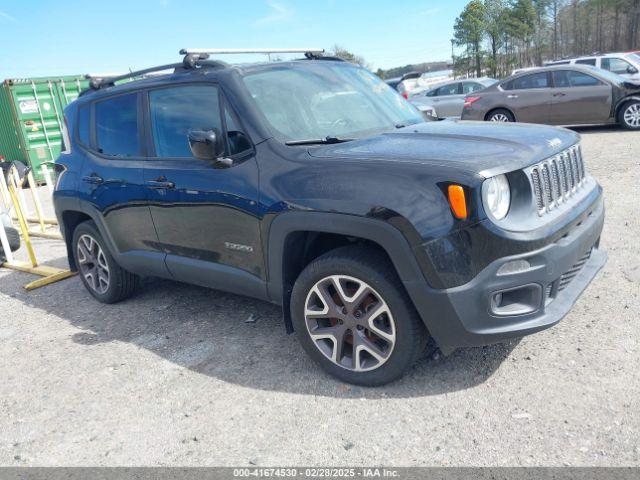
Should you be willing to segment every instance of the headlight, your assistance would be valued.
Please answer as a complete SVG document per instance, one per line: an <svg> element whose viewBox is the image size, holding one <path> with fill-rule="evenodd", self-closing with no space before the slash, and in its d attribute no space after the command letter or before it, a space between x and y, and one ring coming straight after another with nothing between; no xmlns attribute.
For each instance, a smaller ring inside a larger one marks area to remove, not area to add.
<svg viewBox="0 0 640 480"><path fill-rule="evenodd" d="M507 215L511 203L509 182L504 174L489 178L483 183L482 190L483 203L488 216L494 220L501 220Z"/></svg>

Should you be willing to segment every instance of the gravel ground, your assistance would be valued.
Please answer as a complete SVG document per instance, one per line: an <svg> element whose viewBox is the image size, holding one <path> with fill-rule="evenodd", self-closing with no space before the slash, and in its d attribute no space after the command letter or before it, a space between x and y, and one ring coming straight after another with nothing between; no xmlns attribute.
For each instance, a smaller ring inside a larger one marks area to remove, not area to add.
<svg viewBox="0 0 640 480"><path fill-rule="evenodd" d="M640 134L609 128L581 129L587 166L606 190L607 218L601 245L609 251L609 262L560 325L522 340L496 346L459 350L450 356L424 359L403 380L376 390L353 387L334 381L311 363L295 340L284 333L278 308L262 302L169 281L147 280L138 295L122 304L107 306L95 302L75 278L28 293L21 287L35 277L2 269L0 277L0 465L332 465L546 465L640 465L640 322L640 224L636 210L640 181ZM51 265L67 266L61 241L36 240L36 252Z"/></svg>

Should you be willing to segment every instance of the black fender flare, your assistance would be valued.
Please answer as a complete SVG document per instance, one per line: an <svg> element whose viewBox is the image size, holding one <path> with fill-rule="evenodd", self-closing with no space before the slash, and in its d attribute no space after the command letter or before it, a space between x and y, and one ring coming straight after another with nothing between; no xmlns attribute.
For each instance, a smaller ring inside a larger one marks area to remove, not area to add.
<svg viewBox="0 0 640 480"><path fill-rule="evenodd" d="M68 257L70 266L74 272L77 268L74 261L72 243L73 231L67 231L68 226L64 223L64 214L67 212L74 212L81 213L89 217L93 221L106 244L106 247L119 265L124 268L135 273L153 276L166 277L165 272L156 268L150 268L146 263L144 258L124 254L116 248L116 244L109 230L105 224L104 218L100 211L89 201L72 197L61 196L56 196L55 203L56 214L64 240L66 244Z"/></svg>
<svg viewBox="0 0 640 480"><path fill-rule="evenodd" d="M75 270L75 265L72 265L73 261L73 254L71 244L73 236L73 231L67 231L68 227L64 221L64 215L68 212L74 212L81 213L89 217L95 224L104 240L107 244L107 248L114 257L118 256L114 241L105 226L102 216L97 209L85 200L78 199L77 197L68 197L56 194L55 205L56 214L62 235L66 243L70 266Z"/></svg>
<svg viewBox="0 0 640 480"><path fill-rule="evenodd" d="M337 234L365 239L376 243L387 253L403 283L426 282L410 244L400 230L383 220L344 214L320 212L307 212L296 211L281 214L275 217L268 230L267 252L267 264L268 270L267 293L272 302L282 305L285 323L288 332L292 331L289 308L290 290L286 289L284 274L286 253L286 239L289 234L299 231Z"/></svg>

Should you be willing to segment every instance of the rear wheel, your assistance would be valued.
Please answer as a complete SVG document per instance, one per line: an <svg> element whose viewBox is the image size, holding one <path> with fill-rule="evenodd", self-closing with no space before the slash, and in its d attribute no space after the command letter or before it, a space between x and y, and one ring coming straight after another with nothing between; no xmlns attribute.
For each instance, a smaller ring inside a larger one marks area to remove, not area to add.
<svg viewBox="0 0 640 480"><path fill-rule="evenodd" d="M636 130L640 129L640 101L634 100L625 103L621 108L618 115L618 121L623 127L627 129Z"/></svg>
<svg viewBox="0 0 640 480"><path fill-rule="evenodd" d="M86 221L76 227L73 237L73 249L76 265L83 283L89 292L98 300L103 303L116 303L131 296L139 284L139 277L125 270L118 265L106 247L103 239L93 221Z"/></svg>
<svg viewBox="0 0 640 480"><path fill-rule="evenodd" d="M297 335L306 352L326 371L345 382L369 386L381 385L399 378L424 351L427 339L426 330L405 291L400 287L401 283L394 269L385 256L376 250L357 246L349 246L334 250L316 259L303 270L294 286L291 303L292 318Z"/></svg>
<svg viewBox="0 0 640 480"><path fill-rule="evenodd" d="M488 114L486 120L493 122L515 122L515 118L512 113L508 110L504 109L496 109Z"/></svg>

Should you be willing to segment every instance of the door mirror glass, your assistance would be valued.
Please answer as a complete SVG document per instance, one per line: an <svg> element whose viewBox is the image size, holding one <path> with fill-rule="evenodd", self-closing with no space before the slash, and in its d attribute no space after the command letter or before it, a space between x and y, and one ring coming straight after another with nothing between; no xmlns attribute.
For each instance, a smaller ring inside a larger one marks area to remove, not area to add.
<svg viewBox="0 0 640 480"><path fill-rule="evenodd" d="M204 160L215 160L224 154L224 143L220 132L217 128L207 129L190 129L188 132L188 140L191 151L194 157Z"/></svg>

